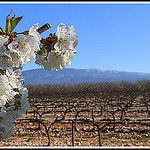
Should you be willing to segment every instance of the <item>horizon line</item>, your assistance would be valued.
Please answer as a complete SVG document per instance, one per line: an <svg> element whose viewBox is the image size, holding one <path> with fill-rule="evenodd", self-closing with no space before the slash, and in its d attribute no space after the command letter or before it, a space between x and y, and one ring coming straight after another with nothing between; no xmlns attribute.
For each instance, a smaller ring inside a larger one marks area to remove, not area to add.
<svg viewBox="0 0 150 150"><path fill-rule="evenodd" d="M136 73L149 74L150 74L150 72L145 73L145 72L131 71L124 71L120 70L122 71L118 70L112 70L114 69L110 70L111 69L107 70L109 69L105 70L98 68L66 68L64 69L59 69L61 70L72 69L85 70L92 70L96 69L94 70L98 69L96 70L107 71L112 71L123 72ZM22 72L36 70L40 70L38 69L42 70L40 69L46 70L43 68L32 68L34 69L23 70ZM55 70L49 70L52 71L57 71ZM47 69L46 71L48 71ZM58 69L58 71L59 71L59 70Z"/></svg>

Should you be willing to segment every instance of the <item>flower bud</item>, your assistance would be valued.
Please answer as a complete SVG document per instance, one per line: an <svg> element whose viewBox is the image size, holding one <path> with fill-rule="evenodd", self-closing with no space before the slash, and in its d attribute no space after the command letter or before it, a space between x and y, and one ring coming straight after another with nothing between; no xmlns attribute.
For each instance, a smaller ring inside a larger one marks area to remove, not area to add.
<svg viewBox="0 0 150 150"><path fill-rule="evenodd" d="M9 39L10 43L9 41L10 44L13 40L14 42L14 37L12 35Z"/></svg>

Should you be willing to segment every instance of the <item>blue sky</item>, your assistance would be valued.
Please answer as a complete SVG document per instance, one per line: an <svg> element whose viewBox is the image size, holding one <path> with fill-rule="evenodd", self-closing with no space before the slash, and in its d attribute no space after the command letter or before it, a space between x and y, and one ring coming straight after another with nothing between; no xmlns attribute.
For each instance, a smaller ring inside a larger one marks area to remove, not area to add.
<svg viewBox="0 0 150 150"><path fill-rule="evenodd" d="M72 3L68 4L56 3L57 4L51 3L39 3L35 4L25 3L15 4L9 3L5 4L0 2L0 8L1 12L0 17L0 27L5 28L5 20L11 9L13 9L13 13L16 13L16 17L24 15L22 20L15 29L18 32L24 31L29 29L34 23L39 23L39 27L47 23L51 24L52 28L40 35L44 38L50 34L56 32L58 26L61 22L68 26L72 25L75 27L79 42L78 46L76 47L77 53L77 57L71 60L72 61L72 65L66 68L77 68L81 69L94 68L98 68L104 70L114 70L134 72L139 72L150 73L150 3L135 4L123 3L118 4L106 3L107 4L101 3ZM24 66L23 70L26 70L40 68L34 63L34 59L33 61Z"/></svg>

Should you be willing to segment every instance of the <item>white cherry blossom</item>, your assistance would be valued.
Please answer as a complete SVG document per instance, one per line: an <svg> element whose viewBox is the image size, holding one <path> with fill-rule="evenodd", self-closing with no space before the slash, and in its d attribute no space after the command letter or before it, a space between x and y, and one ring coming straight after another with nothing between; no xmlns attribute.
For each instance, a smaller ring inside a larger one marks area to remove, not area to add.
<svg viewBox="0 0 150 150"><path fill-rule="evenodd" d="M6 74L4 75L0 75L0 141L4 139L7 139L14 131L14 125L11 123L16 120L16 118L21 116L26 110L29 106L28 97L28 92L27 88L24 87L22 81L22 77L20 74L20 70L17 70L13 71L13 70L10 66L8 69L7 67ZM19 104L16 108L15 102L18 101L19 103ZM16 89L18 90L15 90Z"/></svg>
<svg viewBox="0 0 150 150"><path fill-rule="evenodd" d="M78 40L75 29L74 30L73 24L71 27L67 26L66 27L63 23L59 23L61 24L57 27L57 32L56 34L58 38L58 42L54 45L54 47L56 51L62 53L66 53L66 55L70 58L74 58L76 53L76 50L74 49L77 45L78 44Z"/></svg>
<svg viewBox="0 0 150 150"><path fill-rule="evenodd" d="M47 70L56 70L56 71L61 69L65 69L67 65L68 66L71 65L71 61L69 59L66 55L61 55L60 53L56 52L50 52L46 54L47 53L45 53L41 55L37 54L36 57L36 59L35 63L42 66Z"/></svg>
<svg viewBox="0 0 150 150"><path fill-rule="evenodd" d="M40 43L41 37L39 33L38 34L37 30L39 27L38 28L38 23L35 24L31 27L29 31L29 35L33 35L35 39L38 43Z"/></svg>
<svg viewBox="0 0 150 150"><path fill-rule="evenodd" d="M32 59L36 57L35 52L36 51L40 49L40 38L41 40L40 34L35 30L38 28L38 24L34 24L29 31L29 35L22 35L14 38L14 40L10 43L8 44L7 49L3 44L7 42L6 39L8 39L1 36L0 37L0 42L1 40L0 47L0 66L5 69L9 66L15 67L19 67L20 65L24 65L31 61Z"/></svg>
<svg viewBox="0 0 150 150"><path fill-rule="evenodd" d="M72 58L76 57L76 50L74 49L77 45L78 44L78 40L77 37L76 32L73 26L69 27L70 26L66 26L62 23L58 26L57 30L57 34L56 34L58 39L54 46L54 50L52 50L48 52L47 52L46 48L45 51L41 54L37 53L36 55L36 59L35 63L42 66L43 67L47 70L57 70L64 69L71 64L70 58Z"/></svg>

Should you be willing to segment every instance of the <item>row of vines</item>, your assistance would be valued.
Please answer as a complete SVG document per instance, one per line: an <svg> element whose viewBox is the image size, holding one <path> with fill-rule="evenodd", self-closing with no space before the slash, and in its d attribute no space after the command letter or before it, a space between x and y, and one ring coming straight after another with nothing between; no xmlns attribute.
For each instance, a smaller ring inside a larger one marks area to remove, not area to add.
<svg viewBox="0 0 150 150"><path fill-rule="evenodd" d="M29 96L30 108L26 112L23 117L17 119L15 123L27 123L31 122L37 125L37 127L31 130L40 130L44 133L47 138L47 146L51 146L51 141L52 133L57 132L58 137L61 138L64 136L69 136L70 138L71 146L75 146L75 142L77 138L82 137L83 133L91 133L86 136L97 137L97 146L103 146L101 134L107 130L118 133L120 132L129 133L129 128L122 130L122 128L118 129L118 124L120 127L128 124L133 126L138 125L145 127L137 131L137 130L131 131L139 133L146 133L149 137L150 117L150 81L138 81L135 83L123 82L111 82L89 83L84 83L72 85L71 84L57 85L35 85L37 86L29 85L27 86L29 90ZM59 127L61 124L63 127L64 123L70 126L70 131L66 135ZM58 130L53 131L53 126L58 125Z"/></svg>

